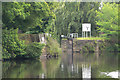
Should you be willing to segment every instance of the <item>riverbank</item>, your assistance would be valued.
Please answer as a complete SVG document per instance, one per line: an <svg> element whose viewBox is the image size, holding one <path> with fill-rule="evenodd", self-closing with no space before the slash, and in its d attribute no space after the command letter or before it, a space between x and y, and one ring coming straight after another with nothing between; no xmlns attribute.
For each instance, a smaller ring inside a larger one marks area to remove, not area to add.
<svg viewBox="0 0 120 80"><path fill-rule="evenodd" d="M59 44L58 43L58 42L48 35L47 34L45 38L44 36L44 41L40 41L42 40L41 39L43 40L43 36L42 33L40 38L39 35L41 34L20 34L16 33L18 32L18 29L13 29L9 30L5 29L4 31L3 29L3 37L2 35L3 39L2 41L3 45L2 43L3 48L2 53L2 58L7 60L12 59L18 59L16 58L21 59L39 59L42 54L44 55L42 51L45 46L46 53L45 51L45 55L49 58L50 57L55 57L59 55L62 51Z"/></svg>
<svg viewBox="0 0 120 80"><path fill-rule="evenodd" d="M42 50L42 54L40 58L46 57L47 58L53 58L54 57L55 58L59 56L61 53L62 55L62 49L60 47L59 43L51 37L47 36L46 40L47 42L45 46Z"/></svg>
<svg viewBox="0 0 120 80"><path fill-rule="evenodd" d="M83 53L91 53L96 52L100 53L105 52L119 52L119 50L117 46L116 47L114 43L114 45L110 42L111 41L105 38L98 37L94 37L88 38L90 37L86 38L74 38L71 40L63 38L61 42L63 52L64 51L68 50L66 49L71 49L74 51L72 52Z"/></svg>

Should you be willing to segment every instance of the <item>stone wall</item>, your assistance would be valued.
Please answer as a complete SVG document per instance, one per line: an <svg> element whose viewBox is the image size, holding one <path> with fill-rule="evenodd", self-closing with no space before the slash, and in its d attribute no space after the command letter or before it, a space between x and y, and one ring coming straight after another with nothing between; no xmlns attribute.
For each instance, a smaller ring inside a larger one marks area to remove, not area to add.
<svg viewBox="0 0 120 80"><path fill-rule="evenodd" d="M19 36L20 41L21 40L25 40L25 44L28 44L32 42L40 42L40 38L41 38L45 35L41 34L18 34Z"/></svg>
<svg viewBox="0 0 120 80"><path fill-rule="evenodd" d="M82 53L95 52L103 51L105 47L105 45L104 41L100 40L79 40L73 39L73 52ZM61 43L61 47L63 51L65 51L69 49L72 49L72 40L62 40Z"/></svg>

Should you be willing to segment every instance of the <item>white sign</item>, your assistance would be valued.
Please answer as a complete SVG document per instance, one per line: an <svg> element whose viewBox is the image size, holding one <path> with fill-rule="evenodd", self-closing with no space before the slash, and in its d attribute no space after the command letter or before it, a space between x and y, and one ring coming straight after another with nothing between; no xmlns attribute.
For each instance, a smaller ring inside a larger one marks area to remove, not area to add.
<svg viewBox="0 0 120 80"><path fill-rule="evenodd" d="M82 26L82 31L91 31L91 24L89 23L83 23Z"/></svg>
<svg viewBox="0 0 120 80"><path fill-rule="evenodd" d="M64 37L64 35L61 35L61 37Z"/></svg>

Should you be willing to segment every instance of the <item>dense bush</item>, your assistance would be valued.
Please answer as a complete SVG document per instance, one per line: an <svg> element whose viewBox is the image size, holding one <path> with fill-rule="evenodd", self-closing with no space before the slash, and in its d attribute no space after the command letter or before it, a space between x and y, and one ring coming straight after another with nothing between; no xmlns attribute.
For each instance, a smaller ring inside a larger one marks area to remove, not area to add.
<svg viewBox="0 0 120 80"><path fill-rule="evenodd" d="M25 47L25 51L27 54L23 56L26 58L39 58L42 52L42 48L44 47L44 44L41 44L37 42L33 42L35 43L28 44L26 48Z"/></svg>
<svg viewBox="0 0 120 80"><path fill-rule="evenodd" d="M41 44L36 42L26 45L25 46L24 41L19 40L18 35L18 29L9 29L11 30L4 29L3 32L2 39L3 53L3 57L4 59L17 58L36 58L40 57L40 56L42 52L41 52L44 45L45 44Z"/></svg>
<svg viewBox="0 0 120 80"><path fill-rule="evenodd" d="M2 39L3 53L3 58L7 58L5 59L11 58L15 58L17 56L21 56L26 54L26 52L24 50L26 46L25 47L24 42L19 40L18 37L18 33L17 35L18 29L11 29L9 30L5 29L3 30Z"/></svg>
<svg viewBox="0 0 120 80"><path fill-rule="evenodd" d="M119 51L120 52L119 44L115 43L110 40L106 41L106 48L105 46L106 51L111 52L118 52Z"/></svg>
<svg viewBox="0 0 120 80"><path fill-rule="evenodd" d="M50 37L47 37L47 45L46 43L47 53L50 55L59 55L62 51L60 47L60 46L57 41Z"/></svg>

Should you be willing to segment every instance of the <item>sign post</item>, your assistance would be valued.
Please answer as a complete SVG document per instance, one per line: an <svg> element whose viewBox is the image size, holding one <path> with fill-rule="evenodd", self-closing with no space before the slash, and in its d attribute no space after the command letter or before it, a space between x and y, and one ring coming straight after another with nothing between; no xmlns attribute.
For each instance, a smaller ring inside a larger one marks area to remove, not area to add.
<svg viewBox="0 0 120 80"><path fill-rule="evenodd" d="M83 23L82 26L82 37L89 37L88 36L88 31L89 33L91 38L91 24L89 23ZM86 35L87 36L85 36L85 35Z"/></svg>

